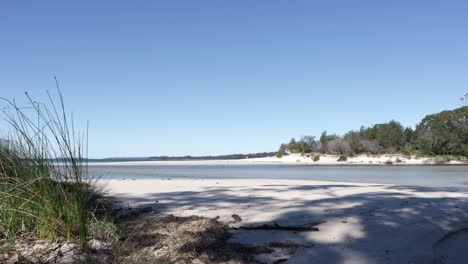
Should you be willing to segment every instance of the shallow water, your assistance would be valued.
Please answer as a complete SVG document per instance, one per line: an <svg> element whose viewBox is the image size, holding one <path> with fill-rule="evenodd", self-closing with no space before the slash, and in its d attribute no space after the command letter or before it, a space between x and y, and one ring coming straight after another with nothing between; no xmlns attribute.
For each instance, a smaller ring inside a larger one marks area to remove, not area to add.
<svg viewBox="0 0 468 264"><path fill-rule="evenodd" d="M287 165L168 165L154 165L116 166L112 165L100 166L94 166L90 163L89 170L90 176L106 179L151 179L184 178L211 179L283 179L336 181L409 185L447 187L453 187L468 186L468 166L309 166Z"/></svg>

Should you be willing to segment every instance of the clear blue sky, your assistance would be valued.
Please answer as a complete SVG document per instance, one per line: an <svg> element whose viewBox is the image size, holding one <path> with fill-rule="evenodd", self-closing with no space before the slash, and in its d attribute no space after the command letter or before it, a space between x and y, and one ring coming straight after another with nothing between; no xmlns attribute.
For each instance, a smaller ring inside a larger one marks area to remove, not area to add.
<svg viewBox="0 0 468 264"><path fill-rule="evenodd" d="M407 126L413 126L427 114L459 106L458 98L468 91L468 3L464 1L376 1L372 0L242 1L33 1L8 0L0 2L0 96L21 99L25 90L39 100L44 100L46 89L54 89L53 74L57 75L70 110L74 112L78 124L90 121L90 157L244 153L276 150L280 143L302 135L319 135L323 129L340 134L350 129L395 119ZM0 133L7 133L3 121L0 125Z"/></svg>

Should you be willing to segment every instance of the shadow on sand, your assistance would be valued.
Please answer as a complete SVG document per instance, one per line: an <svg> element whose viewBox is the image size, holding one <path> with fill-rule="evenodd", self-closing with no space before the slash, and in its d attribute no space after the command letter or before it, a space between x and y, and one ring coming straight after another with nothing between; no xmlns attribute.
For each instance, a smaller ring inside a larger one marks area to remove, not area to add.
<svg viewBox="0 0 468 264"><path fill-rule="evenodd" d="M160 213L173 213L178 210L187 214L199 214L210 217L219 215L227 217L233 214L239 214L248 223L306 224L318 220L326 220L324 224L319 225L320 232L252 231L232 231L232 241L261 245L266 243L292 241L300 245L288 256L284 263L455 263L468 254L464 247L446 246L459 241L466 241L468 237L468 201L465 188L435 188L411 186L395 186L374 184L370 186L333 184L327 185L287 186L289 185L276 185L240 186L232 187L215 186L207 187L202 191L185 191L147 194L141 197L132 197L124 193L116 194L116 197L141 206L151 206ZM283 193L292 197L287 199L277 195L265 195Z"/></svg>

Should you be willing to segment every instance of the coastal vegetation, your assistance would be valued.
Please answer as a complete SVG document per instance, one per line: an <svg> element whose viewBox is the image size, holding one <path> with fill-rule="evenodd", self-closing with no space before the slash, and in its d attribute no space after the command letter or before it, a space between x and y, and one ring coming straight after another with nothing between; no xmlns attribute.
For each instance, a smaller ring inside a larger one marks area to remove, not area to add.
<svg viewBox="0 0 468 264"><path fill-rule="evenodd" d="M313 159L314 162L318 162L320 159L320 154L319 156L318 154L314 156Z"/></svg>
<svg viewBox="0 0 468 264"><path fill-rule="evenodd" d="M107 201L101 191L87 175L87 166L85 160L87 149L86 141L87 134L74 131L73 119L67 115L62 95L58 89L58 99L54 100L49 93L50 102L46 105L35 102L26 94L31 107L20 107L15 102L3 99L9 106L3 110L7 121L10 125L11 131L10 136L0 140L0 242L30 239L44 239L48 241L73 241L77 243L83 252L88 252L88 240L93 237L94 230L100 230L96 226L108 216Z"/></svg>
<svg viewBox="0 0 468 264"><path fill-rule="evenodd" d="M321 135L318 140L312 136L304 136L299 140L291 139L289 143L282 144L277 153L282 156L288 153L298 153L302 154L317 153L341 155L339 160L343 161L345 157L360 154L369 154L373 155L398 153L403 155L430 156L442 155L451 156L468 156L468 106L452 110L426 116L414 129L410 127L405 127L396 121L392 121L385 123L377 124L370 127L362 127L358 130L352 130L341 136L334 134L329 134L325 130Z"/></svg>
<svg viewBox="0 0 468 264"><path fill-rule="evenodd" d="M3 111L11 129L11 136L0 140L0 263L183 263L192 263L200 259L205 263L255 263L254 254L262 251L273 252L270 248L245 246L229 242L229 227L216 218L163 216L149 208L119 207L99 186L99 181L88 176L87 141L87 133L76 132L72 117L68 115L59 89L58 103L49 95L50 101L48 105L43 104L39 105L28 97L31 107L21 107L14 102L1 98L8 106ZM244 158L259 156L270 156L275 153L262 154L240 155ZM224 158L237 158L237 155L229 155Z"/></svg>

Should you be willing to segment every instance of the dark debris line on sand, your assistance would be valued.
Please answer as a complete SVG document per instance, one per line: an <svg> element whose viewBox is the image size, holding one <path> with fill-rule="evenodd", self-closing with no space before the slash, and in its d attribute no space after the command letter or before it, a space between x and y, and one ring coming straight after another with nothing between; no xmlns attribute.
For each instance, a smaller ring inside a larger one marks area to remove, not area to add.
<svg viewBox="0 0 468 264"><path fill-rule="evenodd" d="M255 226L241 226L238 228L234 228L232 229L251 230L281 230L285 231L304 232L317 232L320 230L316 226L325 222L327 221L318 221L320 222L316 222L304 225L296 225L282 226L276 223L269 225L270 224L266 224Z"/></svg>

